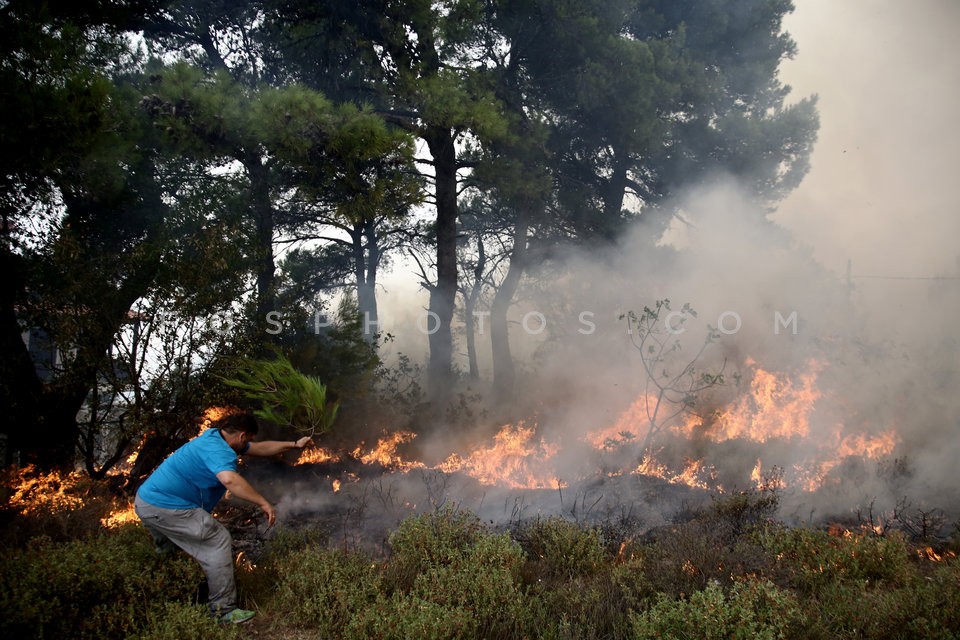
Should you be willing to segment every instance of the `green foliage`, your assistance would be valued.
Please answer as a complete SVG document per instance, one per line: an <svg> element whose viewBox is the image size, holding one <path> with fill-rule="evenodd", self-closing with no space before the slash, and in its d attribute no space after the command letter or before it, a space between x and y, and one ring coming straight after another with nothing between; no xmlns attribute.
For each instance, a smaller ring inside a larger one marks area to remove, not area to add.
<svg viewBox="0 0 960 640"><path fill-rule="evenodd" d="M604 565L603 546L599 530L592 528L586 528L576 523L560 518L552 518L545 520L537 520L520 528L515 534L530 559L531 566L527 569L540 579L555 580L569 580L577 577L590 576L601 570Z"/></svg>
<svg viewBox="0 0 960 640"><path fill-rule="evenodd" d="M590 576L575 576L565 581L544 581L530 586L535 598L530 604L538 628L543 630L542 638L626 638L629 632L628 612L640 610L651 596L651 587L644 574L643 561L635 558L622 563L611 564L608 559L601 570Z"/></svg>
<svg viewBox="0 0 960 640"><path fill-rule="evenodd" d="M693 594L686 600L676 600L663 595L648 611L630 615L633 626L633 638L640 640L651 638L677 639L698 638L704 640L783 640L796 637L806 620L795 596L766 580L746 579L726 589L715 583Z"/></svg>
<svg viewBox="0 0 960 640"><path fill-rule="evenodd" d="M940 562L913 556L901 537L829 536L822 532L778 526L746 527L737 539L724 532L712 534L724 517L739 519L744 501L734 500L717 508L717 503L689 523L617 551L604 552L597 530L554 518L516 529L514 536L493 533L471 513L449 507L404 520L390 537L391 556L377 561L363 553L329 549L327 534L321 529L281 530L269 541L255 564L237 572L242 596L261 605L279 635L294 637L409 639L537 638L554 639L737 638L835 640L927 639L946 640L960 634L960 560L951 556ZM39 537L23 550L0 553L0 635L20 638L135 638L143 640L237 637L237 628L216 626L200 606L192 604L201 574L195 562L180 554L159 559L148 536L139 526L129 526L66 543ZM696 576L679 583L690 567L696 568Z"/></svg>
<svg viewBox="0 0 960 640"><path fill-rule="evenodd" d="M452 509L443 510L406 520L390 538L393 554L385 566L387 595L383 595L374 607L364 611L347 632L349 638L464 638L488 637L505 638L523 637L531 633L529 606L520 582L520 573L524 560L523 551L505 534L495 535L482 530L475 516Z"/></svg>
<svg viewBox="0 0 960 640"><path fill-rule="evenodd" d="M333 325L320 332L307 331L283 340L282 347L298 370L327 381L331 391L335 391L338 399L344 402L354 401L366 395L372 388L377 368L381 363L377 350L380 341L364 334L364 319L359 309L355 296L348 294L341 299ZM311 318L304 323L312 326L315 320Z"/></svg>
<svg viewBox="0 0 960 640"><path fill-rule="evenodd" d="M166 601L191 602L201 577L197 565L185 556L161 560L155 554L153 542L141 527L128 525L115 532L65 543L52 543L48 539L38 538L24 551L5 551L0 566L0 606L5 613L0 618L0 631L5 637L66 638L122 638L138 631L147 620L147 607Z"/></svg>
<svg viewBox="0 0 960 640"><path fill-rule="evenodd" d="M776 489L751 489L732 493L719 497L713 496L710 507L702 517L718 538L726 542L731 542L770 520L778 509L780 497Z"/></svg>
<svg viewBox="0 0 960 640"><path fill-rule="evenodd" d="M896 532L883 537L860 534L853 534L846 536L833 536L823 531L802 528L790 529L774 525L757 532L756 538L765 551L775 558L774 567L785 574L783 579L805 592L816 592L826 585L852 581L884 581L893 586L904 584L912 573L908 553L903 536Z"/></svg>
<svg viewBox="0 0 960 640"><path fill-rule="evenodd" d="M339 403L328 404L326 398L326 386L316 378L305 375L296 370L285 356L278 354L276 358L268 360L242 359L233 367L232 377L222 379L224 384L242 391L247 399L255 402L260 406L254 412L258 417L282 426L290 427L311 435L323 433L330 429L336 417Z"/></svg>
<svg viewBox="0 0 960 640"><path fill-rule="evenodd" d="M820 637L848 639L880 640L890 638L906 640L920 639L943 640L956 638L960 627L960 615L955 604L960 596L960 567L955 562L939 568L927 579L919 576L903 587L880 586L865 580L857 580L831 583L820 590L808 605L817 614L818 620L813 630Z"/></svg>
<svg viewBox="0 0 960 640"><path fill-rule="evenodd" d="M479 539L483 529L477 516L471 512L448 507L404 520L396 531L391 534L389 539L392 555L386 570L386 583L388 587L403 590L409 590L417 576L429 567L449 564L459 557Z"/></svg>
<svg viewBox="0 0 960 640"><path fill-rule="evenodd" d="M658 531L655 536L655 543L642 549L648 580L657 591L676 596L688 595L714 582L726 584L738 576L761 572L772 554L755 541L755 532L764 525L775 510L778 500L777 492L750 490L715 498L708 507L699 512L691 520Z"/></svg>
<svg viewBox="0 0 960 640"><path fill-rule="evenodd" d="M281 611L296 624L316 630L321 637L334 637L350 624L354 618L371 608L380 593L381 579L379 568L362 554L307 547L286 553L275 561L276 580L271 607Z"/></svg>
<svg viewBox="0 0 960 640"><path fill-rule="evenodd" d="M470 611L460 607L450 608L428 600L424 600L411 596L398 595L392 598L381 598L374 607L364 612L356 622L346 629L343 637L348 640L406 640L412 638L428 640L448 640L461 639L465 640L478 637L476 623Z"/></svg>
<svg viewBox="0 0 960 640"><path fill-rule="evenodd" d="M147 609L144 614L144 628L139 632L130 636L128 640L227 640L239 637L239 629L233 625L223 625L211 618L206 606L185 604L177 602L162 602Z"/></svg>

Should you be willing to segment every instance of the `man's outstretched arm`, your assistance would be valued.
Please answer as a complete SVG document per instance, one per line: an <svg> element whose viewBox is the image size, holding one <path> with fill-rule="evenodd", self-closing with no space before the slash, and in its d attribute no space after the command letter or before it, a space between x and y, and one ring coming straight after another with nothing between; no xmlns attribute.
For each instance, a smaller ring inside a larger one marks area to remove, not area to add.
<svg viewBox="0 0 960 640"><path fill-rule="evenodd" d="M250 442L248 448L244 453L250 455L265 457L269 457L295 448L301 449L308 445L314 444L312 438L307 435L295 441L270 441Z"/></svg>
<svg viewBox="0 0 960 640"><path fill-rule="evenodd" d="M232 495L258 505L263 511L267 518L268 526L272 526L276 520L276 512L273 506L247 481L242 476L236 472L228 470L224 470L216 474L217 478Z"/></svg>

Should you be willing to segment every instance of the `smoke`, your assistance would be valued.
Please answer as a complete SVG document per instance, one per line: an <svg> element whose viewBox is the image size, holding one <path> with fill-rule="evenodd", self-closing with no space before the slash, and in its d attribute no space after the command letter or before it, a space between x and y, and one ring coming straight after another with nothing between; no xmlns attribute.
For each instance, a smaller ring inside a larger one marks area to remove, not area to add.
<svg viewBox="0 0 960 640"><path fill-rule="evenodd" d="M511 314L511 347L521 373L516 407L495 407L498 412L535 421L543 437L561 446L555 462L558 477L578 478L585 470L621 466L629 460L614 453L587 452L582 443L586 433L612 426L649 387L641 355L622 315L668 298L674 311L688 303L697 313L676 336L680 366L699 352L711 326L721 335L694 362L699 371L724 373L724 383L698 396L696 410L704 413L730 405L745 393L758 368L797 378L814 371L819 395L809 417L809 434L801 440L713 441L706 437L680 441L662 433L663 459L703 458L715 466L726 489L743 488L756 462L787 469L839 453L843 437L877 437L894 432L898 442L891 453L872 459L852 457L823 472L823 488L815 492L787 488L782 514L797 521L814 521L870 507L888 512L905 497L918 508L938 507L960 515L960 493L953 478L960 451L960 356L956 319L960 316L960 224L951 187L954 159L960 156L960 130L954 124L957 84L950 80L959 51L960 6L950 0L898 3L891 0L803 1L785 25L798 43L799 56L784 66L783 77L799 96L818 94L821 129L808 177L772 215L758 208L735 180L721 178L677 197L679 216L662 239L651 238L640 228L603 255L567 247L562 258L535 272ZM632 503L652 525L671 517L664 497L651 507L649 485L637 477L560 490L518 491L479 485L468 478L394 474L376 484L362 482L323 498L334 504L347 498L359 504L416 504L420 510L439 501L456 502L498 522L533 514L570 514L571 504L602 495L597 514ZM397 337L390 347L423 362L429 349L423 324L426 295L411 284L411 271L400 266L380 297L382 328ZM284 498L289 514L304 513L320 504L306 488ZM477 338L482 376L489 381L489 324ZM418 442L433 458L442 459L457 442ZM399 517L407 508L381 510ZM491 424L474 441L489 438Z"/></svg>

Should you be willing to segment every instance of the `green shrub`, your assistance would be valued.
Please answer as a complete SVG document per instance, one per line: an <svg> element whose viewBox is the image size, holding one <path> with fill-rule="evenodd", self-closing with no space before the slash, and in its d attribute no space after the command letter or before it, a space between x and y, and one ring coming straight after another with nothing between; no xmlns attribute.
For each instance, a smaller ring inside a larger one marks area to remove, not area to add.
<svg viewBox="0 0 960 640"><path fill-rule="evenodd" d="M699 518L711 532L712 537L726 544L731 544L757 527L767 522L775 513L779 505L779 492L775 489L750 489L712 498L712 503Z"/></svg>
<svg viewBox="0 0 960 640"><path fill-rule="evenodd" d="M392 553L386 568L385 579L388 589L410 590L417 576L431 566L447 564L458 558L479 539L484 530L477 516L470 512L448 507L436 511L405 519L389 538L389 543Z"/></svg>
<svg viewBox="0 0 960 640"><path fill-rule="evenodd" d="M522 527L514 534L527 554L531 564L527 570L532 580L561 580L592 575L601 570L605 563L603 546L599 530L592 528L585 528L575 523L559 518L552 518L545 520L537 520Z"/></svg>
<svg viewBox="0 0 960 640"><path fill-rule="evenodd" d="M342 636L347 640L409 640L415 638L419 640L463 640L486 637L479 635L477 621L470 611L463 607L449 607L405 594L396 593L390 598L382 596L376 604L350 623Z"/></svg>
<svg viewBox="0 0 960 640"><path fill-rule="evenodd" d="M453 610L464 608L472 612L480 637L507 638L513 635L514 625L522 621L523 597L519 576L524 559L522 549L506 535L487 534L480 537L473 546L465 551L462 556L447 564L436 564L428 567L416 577L410 596L416 600L430 601Z"/></svg>
<svg viewBox="0 0 960 640"><path fill-rule="evenodd" d="M723 532L711 527L709 521L696 520L658 531L654 541L643 550L644 564L647 578L654 590L674 596L683 596L701 590L714 581L726 585L739 576L763 573L763 568L769 564L768 554L758 545L745 536L729 542Z"/></svg>
<svg viewBox="0 0 960 640"><path fill-rule="evenodd" d="M280 575L279 564L292 557L296 557L305 552L312 552L327 548L330 533L321 526L308 526L295 529L277 526L253 563L239 565L236 572L238 592L246 608L251 608L274 599L276 587L284 577ZM296 567L296 559L292 564Z"/></svg>
<svg viewBox="0 0 960 640"><path fill-rule="evenodd" d="M905 583L914 573L903 537L896 532L884 537L859 534L842 537L832 536L822 531L799 528L769 527L757 535L758 543L772 555L776 573L793 585L807 591L813 591L827 584L839 581L888 581L893 586Z"/></svg>
<svg viewBox="0 0 960 640"><path fill-rule="evenodd" d="M497 535L485 531L474 516L451 510L405 520L391 538L394 554L387 563L384 573L393 576L392 587L349 623L345 638L528 638L535 632L520 578L525 558L521 548L505 534Z"/></svg>
<svg viewBox="0 0 960 640"><path fill-rule="evenodd" d="M644 613L630 613L633 638L643 640L650 638L675 639L697 638L701 640L774 640L796 637L805 622L802 611L795 597L766 580L748 579L737 583L727 590L717 584L711 584L705 589L692 594L688 599L673 599L664 595Z"/></svg>
<svg viewBox="0 0 960 640"><path fill-rule="evenodd" d="M333 550L306 548L297 553L286 554L276 561L276 580L272 603L272 609L282 612L286 618L299 625L312 627L323 637L336 636L349 624L353 617L366 610L375 603L380 592L381 580L379 570L368 558L359 554Z"/></svg>
<svg viewBox="0 0 960 640"><path fill-rule="evenodd" d="M221 625L210 617L206 606L171 602L164 602L151 607L144 616L144 630L131 636L129 640L229 640L238 637L238 628L233 625Z"/></svg>
<svg viewBox="0 0 960 640"><path fill-rule="evenodd" d="M865 580L853 580L825 585L811 602L811 607L820 617L819 623L825 637L849 639L916 639L945 640L960 637L960 611L955 604L960 601L960 563L951 563L938 568L929 576L917 577L906 585L892 588L886 584L871 583Z"/></svg>
<svg viewBox="0 0 960 640"><path fill-rule="evenodd" d="M141 627L148 604L168 600L192 601L202 576L196 563L184 556L158 560L151 538L138 525L127 525L115 531L86 539L63 543L56 543L44 538L35 539L25 550L6 552L0 563L0 605L4 614L0 619L0 632L4 637L61 638L124 638Z"/></svg>
<svg viewBox="0 0 960 640"><path fill-rule="evenodd" d="M614 639L630 637L628 611L642 609L654 593L647 576L643 556L633 553L621 562L607 562L593 574L564 579L541 580L528 586L526 608L533 621L538 637L552 639L586 639L595 638Z"/></svg>

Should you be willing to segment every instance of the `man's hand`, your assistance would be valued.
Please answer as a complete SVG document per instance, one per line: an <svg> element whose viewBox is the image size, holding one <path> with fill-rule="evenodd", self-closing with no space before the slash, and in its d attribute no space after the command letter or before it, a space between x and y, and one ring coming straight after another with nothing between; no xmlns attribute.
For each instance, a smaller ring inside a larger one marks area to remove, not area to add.
<svg viewBox="0 0 960 640"><path fill-rule="evenodd" d="M273 456L297 448L301 449L308 445L315 444L310 436L304 436L295 441L268 441L250 442L246 453L250 455L266 457Z"/></svg>
<svg viewBox="0 0 960 640"><path fill-rule="evenodd" d="M276 513L275 509L266 498L265 498L242 477L237 472L230 470L225 470L216 474L218 479L234 496L260 506L266 516L268 523L268 528L273 526L276 520Z"/></svg>
<svg viewBox="0 0 960 640"><path fill-rule="evenodd" d="M265 502L261 507L267 519L268 528L272 527L276 521L276 511L274 507L269 502Z"/></svg>

